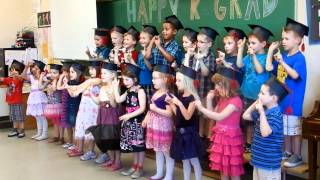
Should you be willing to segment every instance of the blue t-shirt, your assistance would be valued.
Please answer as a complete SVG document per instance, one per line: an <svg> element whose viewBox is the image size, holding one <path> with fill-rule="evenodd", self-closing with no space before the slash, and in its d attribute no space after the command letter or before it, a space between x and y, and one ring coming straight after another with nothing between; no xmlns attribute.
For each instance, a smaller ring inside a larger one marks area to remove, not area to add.
<svg viewBox="0 0 320 180"><path fill-rule="evenodd" d="M252 157L251 161L252 165L258 168L269 170L275 170L281 168L282 152L282 148L284 140L283 129L283 116L281 110L279 106L267 109L265 113L270 127L272 129L272 133L266 137L262 137L260 129L260 122L259 118L260 116L258 112L254 111L251 115L254 122L254 132L252 144L251 149L252 153Z"/></svg>
<svg viewBox="0 0 320 180"><path fill-rule="evenodd" d="M102 47L97 47L96 49L96 53L98 58L107 59L109 58L110 49L108 47L104 46Z"/></svg>
<svg viewBox="0 0 320 180"><path fill-rule="evenodd" d="M152 83L152 72L149 70L144 62L144 59L142 54L141 51L140 51L138 55L138 59L137 63L140 68L141 68L139 76L139 84L142 85L151 85ZM152 60L152 56L149 60L150 61Z"/></svg>
<svg viewBox="0 0 320 180"><path fill-rule="evenodd" d="M306 63L304 55L303 55L300 51L295 54L290 56L289 57L287 53L282 53L283 61L296 71L299 75L300 76L296 79L291 78L284 69L282 65L279 65L277 61L273 61L274 67L274 71L278 79L282 82L287 85L287 86L290 90L290 94L289 94L280 102L280 106L282 110L283 113L286 114L297 116L302 116L303 110L303 105L305 93L307 76ZM289 109L293 110L292 111L291 113Z"/></svg>
<svg viewBox="0 0 320 180"><path fill-rule="evenodd" d="M256 72L254 65L252 61L251 56L247 55L244 57L243 62L244 66L243 67L244 75L242 84L240 89L243 96L246 98L254 100L257 99L261 87L263 83L265 83L269 78L269 74L270 73L265 70L266 60L266 54L257 54L256 57L259 62L264 69L264 72L260 74Z"/></svg>

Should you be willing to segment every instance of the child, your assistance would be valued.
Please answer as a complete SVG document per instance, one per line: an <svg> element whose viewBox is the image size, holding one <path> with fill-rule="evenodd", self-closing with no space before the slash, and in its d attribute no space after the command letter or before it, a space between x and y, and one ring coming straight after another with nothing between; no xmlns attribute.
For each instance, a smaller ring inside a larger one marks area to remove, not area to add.
<svg viewBox="0 0 320 180"><path fill-rule="evenodd" d="M167 101L169 101L176 116L176 123L175 127L176 131L174 137L170 150L171 157L176 160L182 160L183 164L184 180L191 180L191 166L192 164L195 174L195 180L202 180L202 172L200 163L199 158L202 158L203 153L201 145L201 141L198 130L199 130L198 117L196 111L195 100L198 96L193 82L196 77L196 72L192 68L186 67L182 65L176 75L176 84L178 89L181 94L176 97L173 96L172 98L168 97Z"/></svg>
<svg viewBox="0 0 320 180"><path fill-rule="evenodd" d="M146 129L146 147L149 149L153 149L156 153L156 174L148 179L155 180L163 178L164 172L164 162L166 159L166 170L165 179L173 179L174 164L174 160L170 156L170 148L172 141L173 129L172 110L169 104L165 100L169 92L169 89L172 84L173 80L171 69L168 65L156 65L152 74L152 81L156 90L151 99L150 109L147 114L142 124Z"/></svg>
<svg viewBox="0 0 320 180"><path fill-rule="evenodd" d="M99 59L103 59L105 60L109 58L110 49L107 47L108 43L108 31L105 29L95 29L95 33L94 38L95 44L96 46L95 55L93 55L91 54L89 49L87 48L85 53L86 53L89 58L90 59L95 58Z"/></svg>
<svg viewBox="0 0 320 180"><path fill-rule="evenodd" d="M65 77L67 76L60 78L65 80L63 83L59 82L58 84L62 84L60 87L58 86L60 90L65 89L67 89L69 94L67 101L66 113L67 115L66 119L68 126L67 130L69 138L69 142L63 145L63 148L67 148L70 150L75 148L75 145L71 144L73 143L73 133L76 122L76 119L79 108L79 106L81 99L81 94L73 96L72 92L68 88L69 85L79 85L82 81L82 73L84 72L85 68L84 66L78 63L74 62L73 62L70 67L69 72L69 79L68 81Z"/></svg>
<svg viewBox="0 0 320 180"><path fill-rule="evenodd" d="M268 71L275 71L278 79L283 83L285 83L292 92L280 103L280 106L284 115L284 123L285 145L284 159L289 158L284 162L284 166L289 167L294 167L302 163L301 152L301 118L303 111L303 106L306 84L307 74L305 58L303 54L299 49L299 47L303 42L303 37L308 35L308 27L300 23L288 18L287 20L287 24L282 33L282 44L286 53L281 53L278 51L275 55L275 61L272 62L272 56L274 52L279 46L279 42L272 43L269 49L266 67Z"/></svg>
<svg viewBox="0 0 320 180"><path fill-rule="evenodd" d="M172 15L167 17L166 16L165 20L162 25L163 30L162 31L162 39L158 36L154 36L149 45L146 51L146 58L149 59L153 57L151 64L154 65L170 65L175 62L179 65L180 63L181 65L181 50L176 40L175 39L176 33L177 35L178 30L183 28L183 26L179 19L174 15ZM155 48L152 47L155 45Z"/></svg>
<svg viewBox="0 0 320 180"><path fill-rule="evenodd" d="M119 81L114 80L115 86L115 99L117 103L125 102L126 106L126 113L118 118L122 121L121 125L120 144L121 152L128 153L133 153L134 158L134 162L131 168L127 170L121 172L122 175L129 176L130 174L133 179L141 178L140 177L143 173L143 164L145 153L145 143L144 130L141 124L144 117L144 113L146 108L146 96L144 91L138 84L139 71L140 71L139 67L135 66L131 64L127 64L125 69L122 73L123 83L128 89L126 92L119 96ZM119 166L114 166L110 169L114 171L121 168L120 164Z"/></svg>
<svg viewBox="0 0 320 180"><path fill-rule="evenodd" d="M143 25L143 28L140 34L139 42L140 44L143 48L138 55L138 60L137 64L141 70L139 76L139 84L144 90L146 94L148 103L149 105L150 103L152 92L152 70L153 68L150 62L153 59L147 59L145 58L146 50L152 38L158 34L157 30L155 26L145 25Z"/></svg>
<svg viewBox="0 0 320 180"><path fill-rule="evenodd" d="M33 60L33 62L29 62L29 63L26 67L23 73L24 77L31 82L31 91L28 98L27 102L27 106L26 115L30 115L35 117L36 118L37 126L37 134L31 137L31 138L39 141L44 140L48 138L48 124L46 119L44 115L44 111L47 100L46 94L43 91L44 86L42 86L42 81L45 75L44 72L45 64L42 62L37 60ZM27 72L31 72L31 74L27 74Z"/></svg>
<svg viewBox="0 0 320 180"><path fill-rule="evenodd" d="M11 76L4 78L0 78L0 82L8 86L6 94L6 102L8 103L9 107L10 117L10 121L13 122L13 127L12 131L8 134L8 137L12 137L17 136L18 138L22 138L25 137L24 126L25 117L24 116L22 101L22 91L23 83L24 81L22 77L19 77L20 75L23 71L25 67L25 65L17 60L13 60L9 70L10 74L9 75Z"/></svg>
<svg viewBox="0 0 320 180"><path fill-rule="evenodd" d="M120 135L119 110L115 101L114 93L114 89L112 83L117 77L117 65L112 63L105 62L102 67L101 74L101 78L102 82L99 94L98 100L100 105L97 120L97 125L88 128L87 131L92 133L94 137L97 146L102 153L95 161L97 163L102 164L103 167L108 168L115 169L121 166L120 157ZM108 155L108 154L110 155L110 160Z"/></svg>
<svg viewBox="0 0 320 180"><path fill-rule="evenodd" d="M45 108L45 116L52 121L54 128L54 137L49 141L48 142L50 143L57 142L63 137L60 137L60 128L59 130L62 111L61 96L61 91L57 89L57 84L62 67L62 65L56 64L49 64L50 67L48 79L47 92L48 102Z"/></svg>
<svg viewBox="0 0 320 180"><path fill-rule="evenodd" d="M214 42L215 38L219 35L217 31L209 27L199 27L200 31L197 37L197 51L193 58L190 61L190 67L197 71L197 75L196 79L199 83L198 94L203 102L209 90L213 88L213 84L210 82L210 78L215 72L216 67L215 62L215 58L213 52L210 50ZM200 117L200 121L199 132L201 137L206 137L204 136L210 137L210 129L212 125L211 121L204 117Z"/></svg>
<svg viewBox="0 0 320 180"><path fill-rule="evenodd" d="M118 58L119 56L119 51L122 47L123 45L124 33L128 32L127 31L126 29L121 26L115 26L111 29L110 33L111 37L111 41L113 46L109 55L109 62L114 63L119 62Z"/></svg>
<svg viewBox="0 0 320 180"><path fill-rule="evenodd" d="M71 150L68 155L71 157L80 156L80 160L85 161L90 160L95 158L96 156L95 152L93 151L94 147L93 136L90 134L86 135L85 133L86 129L92 126L96 125L98 113L99 108L97 100L99 94L100 88L98 85L93 85L83 88L81 85L74 86L68 86L68 90L73 98L81 93L82 93L81 101L79 107L77 115L75 129L75 133L74 137L77 142L77 147ZM89 71L90 79L95 79L100 77L101 68L101 61L89 60ZM84 143L85 140L88 145L88 150L83 156Z"/></svg>
<svg viewBox="0 0 320 180"><path fill-rule="evenodd" d="M261 87L258 100L253 103L245 112L243 115L244 119L254 121L254 134L253 138L252 151L251 162L254 167L253 176L254 180L264 179L268 179L281 180L281 159L282 155L283 135L283 126L282 115L281 110L278 104L287 94L288 92L280 82L273 77L264 84Z"/></svg>
<svg viewBox="0 0 320 180"><path fill-rule="evenodd" d="M218 67L222 66L233 69L233 70L237 71L236 76L237 79L239 84L243 83L242 82L243 77L241 69L238 68L236 64L237 58L238 48L237 44L240 39L243 40L246 36L244 32L240 29L235 28L231 27L225 27L225 29L228 33L223 39L225 53L221 51L218 51L218 58L216 58L216 62ZM227 58L226 56L227 53Z"/></svg>
<svg viewBox="0 0 320 180"><path fill-rule="evenodd" d="M240 175L244 174L243 161L243 141L242 132L240 126L240 118L242 111L242 102L237 93L238 87L239 86L236 80L234 80L235 73L232 69L223 67L218 69L217 73L212 78L212 80L215 85L215 89L210 91L207 96L207 108L203 107L200 100L196 101L196 105L199 111L206 115L210 119L216 121L216 125L212 129L212 135L210 139L212 142L209 159L210 161L210 168L213 170L217 170L221 172L221 179L240 179ZM218 98L217 106L213 107L213 98Z"/></svg>
<svg viewBox="0 0 320 180"><path fill-rule="evenodd" d="M183 61L183 65L187 67L190 67L189 63L190 64L191 64L190 59L192 60L193 57L195 53L196 49L197 42L197 38L198 32L190 28L185 28L184 30L185 32L183 36L182 37L182 42L185 53L184 59Z"/></svg>
<svg viewBox="0 0 320 180"><path fill-rule="evenodd" d="M243 81L240 88L242 97L244 104L245 109L248 107L257 99L260 88L263 83L268 80L269 76L269 72L265 71L266 57L265 48L268 42L269 37L273 35L269 30L261 26L257 25L249 25L252 31L248 36L248 49L247 54L243 59L243 52L246 39L240 40L239 39L238 43L237 68L243 68L244 74ZM250 152L253 130L253 126L251 123L247 123L246 134L246 144L245 146L246 152Z"/></svg>

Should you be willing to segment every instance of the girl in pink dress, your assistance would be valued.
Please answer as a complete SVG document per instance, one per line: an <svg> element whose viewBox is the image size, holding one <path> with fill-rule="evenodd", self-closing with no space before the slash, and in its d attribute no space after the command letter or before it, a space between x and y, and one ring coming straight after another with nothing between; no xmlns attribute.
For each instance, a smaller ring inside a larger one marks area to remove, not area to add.
<svg viewBox="0 0 320 180"><path fill-rule="evenodd" d="M242 132L240 126L240 119L242 111L242 102L237 93L238 85L237 81L233 78L235 73L235 72L228 68L220 68L216 74L212 78L213 83L215 83L215 89L210 91L207 96L207 104L206 108L202 105L200 100L196 100L196 105L199 111L211 119L216 121L216 125L212 129L212 135L210 139L212 143L211 145L209 158L210 162L209 166L213 170L217 170L221 172L221 179L240 179L240 175L244 174L243 161L243 141ZM216 107L213 107L213 97L218 99Z"/></svg>

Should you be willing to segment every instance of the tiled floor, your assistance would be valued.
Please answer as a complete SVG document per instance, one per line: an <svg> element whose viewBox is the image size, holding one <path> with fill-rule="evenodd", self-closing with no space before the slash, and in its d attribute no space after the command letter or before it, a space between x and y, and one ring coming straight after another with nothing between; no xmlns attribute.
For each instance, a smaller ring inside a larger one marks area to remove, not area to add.
<svg viewBox="0 0 320 180"><path fill-rule="evenodd" d="M98 180L113 180L115 179L120 180L131 179L128 177L124 177L118 172L109 172L98 166L93 161L87 162L83 162L78 159L80 158L70 158L66 155L66 151L59 146L54 144L50 144L45 141L38 142L30 139L29 137L33 135L34 131L26 131L28 137L21 139L7 137L8 129L0 129L0 180L87 180L91 179ZM145 165L145 175L142 179L146 179L154 173L155 167L155 161L151 159L146 158ZM175 168L175 180L182 180L183 178L182 170L179 168ZM129 166L131 161L131 155L122 155L124 166ZM213 178L203 177L203 180L208 180Z"/></svg>

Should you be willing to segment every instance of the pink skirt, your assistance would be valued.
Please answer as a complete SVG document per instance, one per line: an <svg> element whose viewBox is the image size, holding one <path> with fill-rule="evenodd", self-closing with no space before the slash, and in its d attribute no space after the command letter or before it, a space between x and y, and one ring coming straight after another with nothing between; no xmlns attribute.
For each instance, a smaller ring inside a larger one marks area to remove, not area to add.
<svg viewBox="0 0 320 180"><path fill-rule="evenodd" d="M153 151L158 151L169 152L173 137L173 122L171 118L168 118L160 115L149 110L145 118L148 121L146 131L146 148L151 149L155 150Z"/></svg>
<svg viewBox="0 0 320 180"><path fill-rule="evenodd" d="M54 125L60 125L61 118L62 112L62 105L61 103L58 103L54 104L47 104L45 107L44 114L46 118L51 120Z"/></svg>
<svg viewBox="0 0 320 180"><path fill-rule="evenodd" d="M243 146L243 136L240 127L234 128L230 128L226 126L221 126L217 125L212 128L213 133L210 139L212 143L211 145L209 158L210 162L209 167L213 170L217 170L227 176L239 176L244 174L244 170L243 166L244 162L243 155L244 151Z"/></svg>

